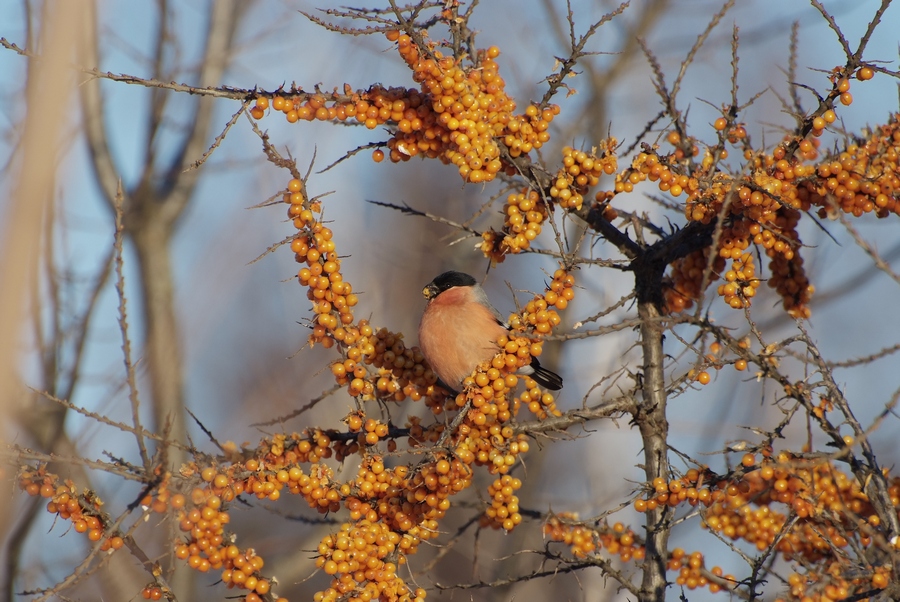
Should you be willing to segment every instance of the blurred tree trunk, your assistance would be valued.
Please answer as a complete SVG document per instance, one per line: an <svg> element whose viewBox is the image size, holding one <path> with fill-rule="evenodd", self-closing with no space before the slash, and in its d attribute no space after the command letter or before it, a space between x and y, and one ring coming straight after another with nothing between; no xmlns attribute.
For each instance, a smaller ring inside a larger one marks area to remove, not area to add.
<svg viewBox="0 0 900 602"><path fill-rule="evenodd" d="M171 243L180 220L196 189L200 170L187 170L188 165L202 156L211 139L212 98L206 96L198 98L191 115L185 118L186 128L177 130L165 125L164 115L170 95L162 89L152 89L149 113L145 115L146 147L140 177L136 184L125 187L122 209L126 236L133 242L139 270L145 354L155 431L166 435L168 441L187 444L188 436L184 399L184 367L180 325L175 307L175 287L171 254ZM208 2L208 22L204 52L191 83L201 87L220 85L229 59L237 25L247 5L235 0ZM118 184L122 179L119 166L111 155L109 140L103 120L105 104L99 81L94 78L82 87L83 118L94 171L108 205L112 210ZM169 49L187 43L176 38L171 30L172 8L166 0L157 3L159 16L150 78L170 82L184 66L168 64L167 57L184 55ZM85 66L101 68L95 6L93 13L87 16ZM181 566L169 582L182 600L191 598L193 572ZM183 449L167 445L163 450L165 466L176 471L188 458ZM175 151L163 157L158 152L161 137L179 137ZM175 535L174 530L160 538L164 549L170 548ZM167 569L173 571L172 555L169 549ZM178 528L170 520L170 531Z"/></svg>

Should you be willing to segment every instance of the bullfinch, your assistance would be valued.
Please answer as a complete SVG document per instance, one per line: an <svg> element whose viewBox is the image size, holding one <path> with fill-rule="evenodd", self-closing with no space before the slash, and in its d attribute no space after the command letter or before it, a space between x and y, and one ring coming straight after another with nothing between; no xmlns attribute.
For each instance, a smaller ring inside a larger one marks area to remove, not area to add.
<svg viewBox="0 0 900 602"><path fill-rule="evenodd" d="M433 370L445 386L457 391L461 390L464 379L470 375L481 362L489 360L499 351L497 341L509 332L509 328L490 303L483 289L471 275L455 271L447 271L434 278L423 290L427 304L421 319L418 334L421 351ZM563 382L560 376L541 366L537 358L532 358L531 364L520 369L520 373L530 375L541 386L554 391L562 388Z"/></svg>

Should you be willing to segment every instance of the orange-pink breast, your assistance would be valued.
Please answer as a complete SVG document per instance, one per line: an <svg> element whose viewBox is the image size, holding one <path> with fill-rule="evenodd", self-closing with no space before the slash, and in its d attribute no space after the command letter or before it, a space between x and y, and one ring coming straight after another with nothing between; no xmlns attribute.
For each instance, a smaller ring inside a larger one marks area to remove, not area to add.
<svg viewBox="0 0 900 602"><path fill-rule="evenodd" d="M460 287L445 291L430 302L423 315L419 330L419 341L422 352L439 378L449 386L459 389L463 380L472 373L478 364L493 357L497 351L497 341L507 330L497 322L491 310L472 300L468 289Z"/></svg>

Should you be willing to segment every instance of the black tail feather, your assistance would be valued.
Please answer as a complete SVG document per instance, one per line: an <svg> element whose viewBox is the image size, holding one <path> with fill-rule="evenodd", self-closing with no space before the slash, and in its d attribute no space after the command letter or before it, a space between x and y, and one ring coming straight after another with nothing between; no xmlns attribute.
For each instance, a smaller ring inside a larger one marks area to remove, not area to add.
<svg viewBox="0 0 900 602"><path fill-rule="evenodd" d="M531 376L538 384L547 389L554 391L560 390L563 386L563 380L559 375L548 369L543 367L536 358L532 358L531 367L534 370Z"/></svg>

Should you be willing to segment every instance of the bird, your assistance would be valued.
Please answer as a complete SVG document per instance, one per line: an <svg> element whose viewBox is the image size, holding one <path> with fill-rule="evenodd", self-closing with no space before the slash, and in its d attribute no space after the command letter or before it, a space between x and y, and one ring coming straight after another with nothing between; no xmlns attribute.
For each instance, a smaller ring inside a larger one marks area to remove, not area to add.
<svg viewBox="0 0 900 602"><path fill-rule="evenodd" d="M489 360L499 351L498 340L509 333L510 329L490 302L484 290L471 275L456 271L447 271L437 276L424 287L423 294L427 301L418 330L420 350L443 385L454 391L461 391L464 380L469 377L481 362ZM529 375L542 387L555 391L562 388L563 382L560 376L542 366L537 358L533 357L529 365L519 369L519 373Z"/></svg>

